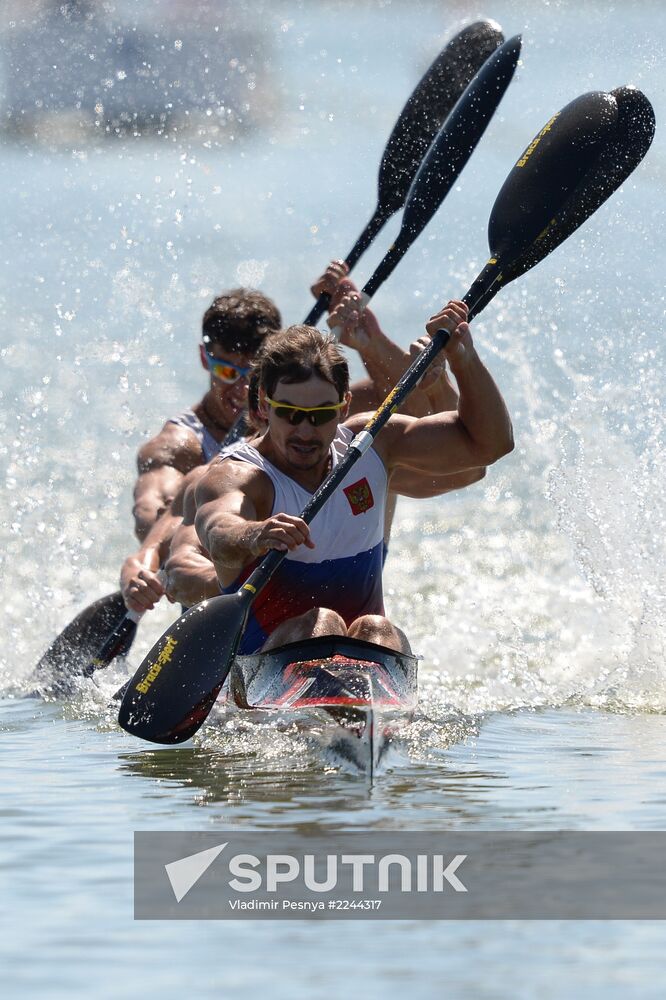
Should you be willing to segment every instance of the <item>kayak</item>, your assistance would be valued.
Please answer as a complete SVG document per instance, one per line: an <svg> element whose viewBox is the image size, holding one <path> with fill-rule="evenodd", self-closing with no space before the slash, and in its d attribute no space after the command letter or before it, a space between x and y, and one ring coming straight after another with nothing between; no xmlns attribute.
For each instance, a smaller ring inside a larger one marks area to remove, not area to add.
<svg viewBox="0 0 666 1000"><path fill-rule="evenodd" d="M417 702L417 658L373 643L342 636L327 636L296 642L249 656L239 656L234 660L229 677L229 699L240 711L287 712L305 723L327 753L372 777L385 756L399 728L412 718Z"/></svg>

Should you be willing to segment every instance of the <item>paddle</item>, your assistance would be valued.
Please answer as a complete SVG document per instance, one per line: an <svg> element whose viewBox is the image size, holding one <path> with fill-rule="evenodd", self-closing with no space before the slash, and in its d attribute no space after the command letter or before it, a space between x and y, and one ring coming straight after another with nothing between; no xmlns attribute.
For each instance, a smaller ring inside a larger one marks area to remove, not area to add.
<svg viewBox="0 0 666 1000"><path fill-rule="evenodd" d="M461 172L486 129L512 78L520 55L521 43L520 36L515 36L499 47L486 61L460 98L433 142L420 166L408 191L399 234L391 247L362 289L365 300L369 300L388 277L431 219Z"/></svg>
<svg viewBox="0 0 666 1000"><path fill-rule="evenodd" d="M127 612L121 592L117 591L94 602L81 611L62 631L51 644L39 660L33 672L32 678L40 687L43 693L53 696L68 695L73 689L72 677L80 673L82 665L94 658L110 632L123 620Z"/></svg>
<svg viewBox="0 0 666 1000"><path fill-rule="evenodd" d="M525 271L531 266L529 252L539 241L543 244L545 230L557 222L560 212L571 212L572 199L577 198L579 225L608 195L608 175L599 170L612 143L625 156L635 159L619 105L624 97L618 92L619 101L614 95L587 94L573 102L550 120L512 169L492 208L489 225L491 258L464 297L472 315L478 314L495 284L518 263ZM222 596L195 606L173 625L149 653L130 682L120 709L119 724L130 733L158 743L180 743L192 736L205 720L230 669L252 602L284 558L284 553L271 550L235 594ZM447 345L449 333L440 329L352 443L344 458L316 491L300 516L309 524L361 455L370 447L377 433L418 383L437 354ZM588 198L579 197L587 179L591 179ZM649 123L649 103L644 99L644 119ZM591 191L592 179L601 186L594 196ZM534 264L546 254L541 249L533 257Z"/></svg>
<svg viewBox="0 0 666 1000"><path fill-rule="evenodd" d="M523 256L504 268L476 308L477 314L486 306L502 287L533 267L566 239L611 196L642 160L651 144L655 129L655 117L651 104L642 92L632 87L620 87L610 93L616 104L617 114L617 125L602 145L594 164L584 175L566 202ZM573 105L593 99L592 95L582 95ZM571 104L562 113L574 114Z"/></svg>
<svg viewBox="0 0 666 1000"><path fill-rule="evenodd" d="M404 206L412 180L439 129L478 70L504 40L499 25L491 21L479 21L463 29L449 42L436 58L417 85L404 107L389 137L379 169L377 206L372 216L346 258L346 262L351 270L388 220ZM330 304L330 295L323 293L309 312L303 323L314 326Z"/></svg>
<svg viewBox="0 0 666 1000"><path fill-rule="evenodd" d="M75 688L74 677L91 677L96 671L109 665L116 657L127 654L134 640L142 613L127 610L121 592L117 591L98 600L81 611L54 640L37 663L32 676L44 694L54 697L65 697L73 693ZM244 436L247 428L247 414L242 410L225 436L222 447L234 444Z"/></svg>

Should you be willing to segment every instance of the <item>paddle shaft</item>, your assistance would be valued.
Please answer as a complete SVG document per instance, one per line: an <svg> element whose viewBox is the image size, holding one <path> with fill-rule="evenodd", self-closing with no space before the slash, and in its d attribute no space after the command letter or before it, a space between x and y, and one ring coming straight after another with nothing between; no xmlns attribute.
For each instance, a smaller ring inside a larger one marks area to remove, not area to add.
<svg viewBox="0 0 666 1000"><path fill-rule="evenodd" d="M386 210L379 204L372 217L349 253L345 259L350 272L362 255L371 244L383 226L394 213ZM324 291L319 297L304 320L304 325L315 326L323 314L330 306L331 296Z"/></svg>
<svg viewBox="0 0 666 1000"><path fill-rule="evenodd" d="M128 651L135 635L137 627L147 610L139 611L127 610L122 620L113 628L96 653L82 671L83 676L90 677L98 670L110 665L116 657ZM163 585L166 581L166 574L162 567L157 574Z"/></svg>

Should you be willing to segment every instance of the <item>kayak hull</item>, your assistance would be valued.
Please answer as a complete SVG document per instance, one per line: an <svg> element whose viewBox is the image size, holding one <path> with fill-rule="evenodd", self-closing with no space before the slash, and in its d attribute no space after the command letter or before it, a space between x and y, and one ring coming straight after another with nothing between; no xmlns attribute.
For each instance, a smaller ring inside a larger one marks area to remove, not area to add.
<svg viewBox="0 0 666 1000"><path fill-rule="evenodd" d="M266 712L289 712L311 720L313 732L329 755L372 777L387 752L399 727L410 719L416 708L418 694L416 657L398 652L376 644L340 636L327 636L301 641L249 656L237 656L230 673L229 698L239 709Z"/></svg>

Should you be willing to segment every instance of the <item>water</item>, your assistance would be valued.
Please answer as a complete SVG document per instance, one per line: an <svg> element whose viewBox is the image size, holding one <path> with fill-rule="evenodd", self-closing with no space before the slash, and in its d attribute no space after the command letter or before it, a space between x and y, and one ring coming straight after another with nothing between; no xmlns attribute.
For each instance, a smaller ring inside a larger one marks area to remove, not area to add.
<svg viewBox="0 0 666 1000"><path fill-rule="evenodd" d="M60 995L90 991L114 997L150 993L248 996L269 986L275 996L330 997L353 983L368 997L410 994L493 997L569 996L573 990L601 997L660 996L662 929L647 923L531 924L137 924L132 921L131 840L135 829L566 829L658 829L664 826L664 521L663 199L666 159L660 131L645 163L585 227L535 270L502 292L475 325L476 340L510 403L517 449L469 491L439 500L400 503L386 575L388 609L422 655L420 711L375 787L321 762L304 738L284 727L254 727L219 713L188 748L147 748L117 731L107 698L122 678L120 667L61 706L24 698L29 671L47 644L79 608L114 588L120 561L131 546L129 523L134 454L164 418L198 398L206 383L195 356L200 315L217 290L239 282L259 284L294 322L308 311L307 285L327 260L348 250L373 207L375 177L384 142L410 89L467 5L273 5L247 12L273 40L280 107L267 131L217 148L193 140L133 142L65 149L0 146L3 191L1 442L4 489L0 544L5 629L0 665L3 789L0 859L11 909L2 941L7 994ZM395 340L407 345L443 298L464 292L485 260L487 215L513 159L553 112L585 90L634 83L645 91L663 120L665 15L660 5L513 4L479 12L524 35L523 65L475 156L432 224L375 299L376 311ZM359 280L368 277L398 227L394 221L357 268ZM141 626L133 663L167 625L169 610Z"/></svg>

